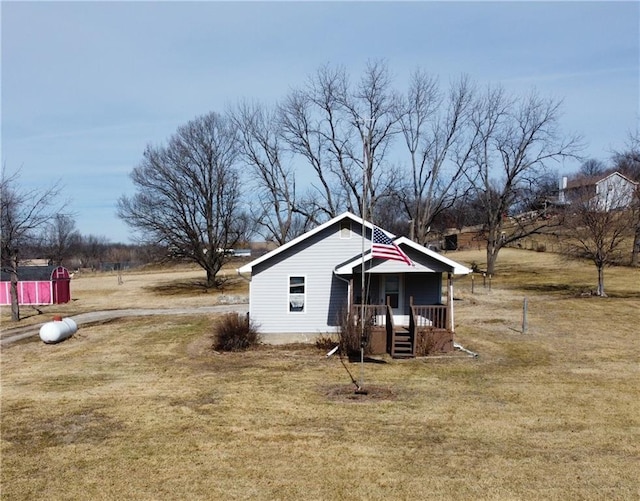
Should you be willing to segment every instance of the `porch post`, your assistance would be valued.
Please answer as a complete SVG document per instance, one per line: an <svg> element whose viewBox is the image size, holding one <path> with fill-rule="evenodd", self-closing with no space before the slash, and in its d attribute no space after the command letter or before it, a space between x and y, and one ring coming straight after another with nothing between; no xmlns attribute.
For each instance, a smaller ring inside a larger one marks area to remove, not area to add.
<svg viewBox="0 0 640 501"><path fill-rule="evenodd" d="M347 318L350 318L354 304L354 284L353 275L349 278L348 287L348 313L349 317Z"/></svg>
<svg viewBox="0 0 640 501"><path fill-rule="evenodd" d="M453 292L453 278L451 273L448 273L448 278L447 276L448 284L447 300L448 304L448 314L450 326L450 330L453 334L454 330L454 315Z"/></svg>

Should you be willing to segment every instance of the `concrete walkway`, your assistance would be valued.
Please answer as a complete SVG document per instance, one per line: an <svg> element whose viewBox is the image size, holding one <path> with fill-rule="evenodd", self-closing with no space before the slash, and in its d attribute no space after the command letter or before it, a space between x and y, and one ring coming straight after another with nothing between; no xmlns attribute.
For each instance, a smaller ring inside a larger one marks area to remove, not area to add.
<svg viewBox="0 0 640 501"><path fill-rule="evenodd" d="M174 308L152 309L132 309L110 310L83 313L69 317L79 326L125 317L149 316L156 315L188 315L197 314L226 313L236 312L240 314L247 314L249 310L249 304L230 304L192 308ZM4 330L0 334L0 346L4 346L20 340L39 335L40 328L45 322L28 326Z"/></svg>

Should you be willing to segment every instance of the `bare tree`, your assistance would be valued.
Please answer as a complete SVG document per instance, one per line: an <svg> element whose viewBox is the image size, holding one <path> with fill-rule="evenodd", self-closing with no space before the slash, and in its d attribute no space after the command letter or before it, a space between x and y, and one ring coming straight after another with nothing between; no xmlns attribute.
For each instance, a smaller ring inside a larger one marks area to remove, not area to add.
<svg viewBox="0 0 640 501"><path fill-rule="evenodd" d="M417 71L412 76L408 92L397 111L401 132L409 153L410 163L410 173L404 186L400 191L406 213L412 224L412 238L424 245L427 241L427 234L435 218L441 213L452 206L459 196L464 174L468 168L474 143L470 126L470 113L473 97L473 90L468 78L464 77L452 85L446 98L442 96L437 81L423 72Z"/></svg>
<svg viewBox="0 0 640 501"><path fill-rule="evenodd" d="M93 270L99 269L106 258L110 243L106 236L87 235L81 237L79 245L79 250L80 266L83 268L89 268Z"/></svg>
<svg viewBox="0 0 640 501"><path fill-rule="evenodd" d="M612 159L614 170L619 172L631 179L637 182L640 182L640 130L636 130L635 132L629 132L625 149L622 151L614 153Z"/></svg>
<svg viewBox="0 0 640 501"><path fill-rule="evenodd" d="M473 112L473 120L478 139L476 143L473 160L476 167L470 180L482 206L487 244L487 273L494 273L499 251L505 246L526 236L539 232L550 224L548 220L540 220L534 215L516 214L512 217L508 217L512 208L517 201L521 202L528 193L536 193L531 188L536 185L549 162L559 160L565 157L575 157L581 146L578 137L565 137L560 134L558 124L561 103L552 99L543 99L534 93L522 98L509 97L502 88L489 88L487 92L478 102Z"/></svg>
<svg viewBox="0 0 640 501"><path fill-rule="evenodd" d="M283 137L291 151L305 160L312 172L311 179L311 188L298 207L305 217L315 224L326 218L334 217L346 207L340 184L334 177L335 168L329 167L334 164L343 165L348 162L348 157L345 153L343 145L345 133L345 122L339 118L336 108L337 94L346 92L346 76L343 70L324 67L318 71L315 77L310 80L305 89L293 90L279 106L279 122Z"/></svg>
<svg viewBox="0 0 640 501"><path fill-rule="evenodd" d="M596 295L601 296L606 296L604 284L604 267L623 261L623 243L633 227L633 220L630 216L630 209L624 207L623 199L628 199L628 192L614 188L597 195L585 187L573 196L565 217L564 224L566 231L565 253L572 257L588 259L594 263L597 269L597 284Z"/></svg>
<svg viewBox="0 0 640 501"><path fill-rule="evenodd" d="M62 265L65 260L69 258L74 250L77 249L81 239L81 235L75 228L75 221L71 215L59 213L54 216L47 224L42 236L43 245L48 259L51 264Z"/></svg>
<svg viewBox="0 0 640 501"><path fill-rule="evenodd" d="M399 180L398 169L388 163L387 157L389 149L395 137L399 132L399 94L393 89L391 75L386 64L378 61L369 61L354 91L339 96L341 106L345 111L348 122L354 126L357 131L355 144L362 144L362 155L356 145L348 150L354 165L360 165L360 169L355 169L350 172L341 171L337 173L345 182L344 188L351 208L356 207L363 217L375 217L376 207L380 201L396 192Z"/></svg>
<svg viewBox="0 0 640 501"><path fill-rule="evenodd" d="M139 241L167 245L175 257L194 261L206 271L208 288L220 285L216 275L229 258L225 250L234 247L247 231L248 219L241 211L240 180L237 163L238 155L238 139L236 131L230 120L214 112L197 118L180 127L164 147L147 147L142 162L131 172L131 178L138 191L133 197L122 196L118 202L118 215L130 226L140 232Z"/></svg>
<svg viewBox="0 0 640 501"><path fill-rule="evenodd" d="M397 99L391 87L391 79L386 65L379 63L369 63L356 85L351 84L344 69L324 66L310 79L304 88L292 91L279 106L280 125L283 137L291 151L305 160L312 172L311 189L299 204L299 212L315 223L338 214L345 209L357 213L361 213L364 195L367 207L373 207L380 198L388 195L397 177L396 172L387 162L388 148L394 135L398 132L396 112Z"/></svg>
<svg viewBox="0 0 640 501"><path fill-rule="evenodd" d="M253 199L253 217L258 226L262 227L265 238L283 244L307 230L305 223L309 221L299 211L296 189L295 170L290 166L289 159L290 153L284 148L275 113L268 111L263 105L242 103L231 114L231 119L239 132L240 140L239 146L240 156L251 169L253 174L250 184L255 195Z"/></svg>
<svg viewBox="0 0 640 501"><path fill-rule="evenodd" d="M587 160L581 164L579 171L583 176L588 177L595 177L604 174L607 169L606 165L601 161L597 159L587 159Z"/></svg>
<svg viewBox="0 0 640 501"><path fill-rule="evenodd" d="M30 245L37 236L38 232L59 212L65 207L67 201L60 201L59 198L62 188L58 182L49 188L41 189L25 189L18 184L19 172L7 174L3 165L0 177L0 223L2 268L10 273L11 281L11 317L13 321L20 321L20 311L18 299L17 284L19 279L18 270L21 249L26 245Z"/></svg>

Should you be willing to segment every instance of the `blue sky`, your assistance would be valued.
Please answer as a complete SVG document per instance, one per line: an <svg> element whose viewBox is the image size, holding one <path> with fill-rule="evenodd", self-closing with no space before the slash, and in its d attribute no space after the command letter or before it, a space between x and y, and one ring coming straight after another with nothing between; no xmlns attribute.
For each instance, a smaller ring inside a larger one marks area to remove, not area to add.
<svg viewBox="0 0 640 501"><path fill-rule="evenodd" d="M115 216L115 203L121 195L135 192L127 174L141 159L146 144L163 144L180 125L208 111L221 111L245 98L272 104L325 63L344 65L357 78L368 60L384 60L394 75L396 87L403 88L409 73L420 66L445 82L466 73L478 84L501 83L509 92L524 93L535 87L541 94L563 100L562 130L583 135L588 147L583 154L606 161L614 150L624 149L628 133L637 129L640 116L640 2L109 2L1 2L0 6L2 35L2 162L10 172L21 169L21 183L29 187L47 187L59 180L64 184L80 233L104 236L113 241L129 242L129 228ZM575 170L578 165L570 162L559 167L564 174Z"/></svg>

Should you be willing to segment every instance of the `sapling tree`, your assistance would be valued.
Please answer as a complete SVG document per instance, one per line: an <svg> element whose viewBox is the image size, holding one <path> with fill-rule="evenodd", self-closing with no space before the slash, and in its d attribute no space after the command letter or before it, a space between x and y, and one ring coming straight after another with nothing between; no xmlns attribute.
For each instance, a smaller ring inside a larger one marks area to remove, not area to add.
<svg viewBox="0 0 640 501"><path fill-rule="evenodd" d="M623 262L625 253L624 242L632 232L634 221L631 214L632 210L626 202L629 198L628 190L611 185L611 189L603 190L598 194L586 187L574 193L566 210L564 225L566 229L565 254L572 257L590 260L597 268L597 287L595 293L599 296L606 296L604 278L604 268L610 265Z"/></svg>

